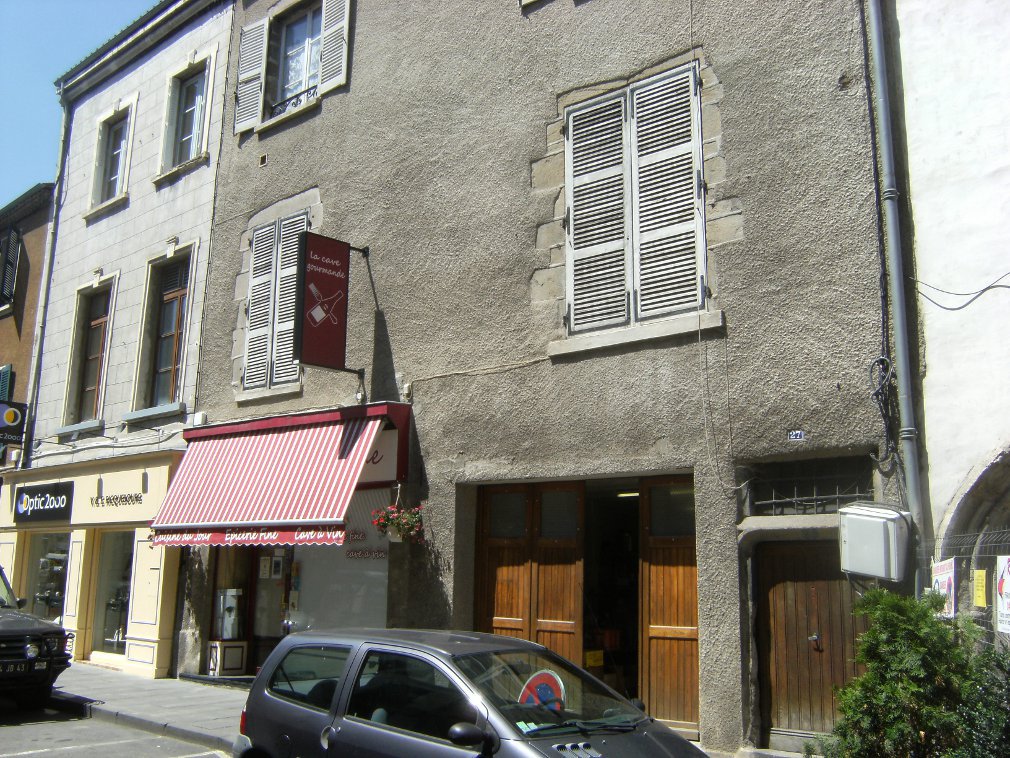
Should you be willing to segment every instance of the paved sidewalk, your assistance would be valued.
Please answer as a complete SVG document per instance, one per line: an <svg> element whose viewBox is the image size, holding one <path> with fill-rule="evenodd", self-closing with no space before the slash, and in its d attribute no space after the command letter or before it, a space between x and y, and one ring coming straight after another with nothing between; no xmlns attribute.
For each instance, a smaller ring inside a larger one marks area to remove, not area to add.
<svg viewBox="0 0 1010 758"><path fill-rule="evenodd" d="M173 679L150 679L81 662L76 662L56 681L51 706L72 710L83 709L93 717L191 742L228 753L238 732L240 715L248 693L246 689Z"/></svg>

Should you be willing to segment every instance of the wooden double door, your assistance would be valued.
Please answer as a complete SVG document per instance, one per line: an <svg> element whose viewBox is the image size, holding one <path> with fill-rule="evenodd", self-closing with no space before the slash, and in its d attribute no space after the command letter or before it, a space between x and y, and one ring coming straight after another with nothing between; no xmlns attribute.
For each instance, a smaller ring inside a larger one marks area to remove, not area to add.
<svg viewBox="0 0 1010 758"><path fill-rule="evenodd" d="M628 570L638 576L626 577L637 590L637 623L632 636L621 644L637 646L637 669L630 678L652 716L666 721L690 735L697 735L699 678L697 614L697 567L695 551L693 486L690 477L639 480L632 492L607 491L596 486L588 495L585 483L573 482L485 487L481 491L478 530L476 604L480 630L536 641L580 665L592 664L583 657L599 608L587 613L585 575ZM586 539L588 519L597 521L590 533L606 532L608 515L619 510L607 506L626 496L637 498L637 544L632 545L638 556L617 555Z"/></svg>

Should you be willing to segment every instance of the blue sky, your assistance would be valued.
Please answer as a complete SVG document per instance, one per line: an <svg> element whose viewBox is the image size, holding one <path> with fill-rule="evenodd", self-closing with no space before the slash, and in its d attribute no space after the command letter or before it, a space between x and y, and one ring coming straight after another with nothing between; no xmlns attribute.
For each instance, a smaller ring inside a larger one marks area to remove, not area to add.
<svg viewBox="0 0 1010 758"><path fill-rule="evenodd" d="M0 121L0 208L40 182L55 181L62 115L53 81L156 4L158 0L0 0L0 27L3 31L4 62L0 70L0 102L5 103L5 116Z"/></svg>

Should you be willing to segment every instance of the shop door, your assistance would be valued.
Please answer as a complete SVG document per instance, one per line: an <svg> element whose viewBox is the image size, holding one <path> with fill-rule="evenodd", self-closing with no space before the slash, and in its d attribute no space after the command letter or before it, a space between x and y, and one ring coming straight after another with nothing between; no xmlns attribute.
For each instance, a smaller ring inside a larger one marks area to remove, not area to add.
<svg viewBox="0 0 1010 758"><path fill-rule="evenodd" d="M858 672L854 663L855 638L865 627L863 620L852 615L854 593L840 570L837 541L764 543L757 546L754 557L757 607L757 632L763 745L794 750L798 734L824 733L832 731L837 714L832 690L848 681Z"/></svg>
<svg viewBox="0 0 1010 758"><path fill-rule="evenodd" d="M535 641L576 662L582 660L582 542L584 511L584 497L581 482L548 485L491 487L483 489L480 503L477 596L478 625L481 630Z"/></svg>
<svg viewBox="0 0 1010 758"><path fill-rule="evenodd" d="M689 476L659 480L643 480L641 488L640 587L641 637L639 670L641 696L651 716L663 720L689 736L697 738L699 709L698 595L693 483Z"/></svg>

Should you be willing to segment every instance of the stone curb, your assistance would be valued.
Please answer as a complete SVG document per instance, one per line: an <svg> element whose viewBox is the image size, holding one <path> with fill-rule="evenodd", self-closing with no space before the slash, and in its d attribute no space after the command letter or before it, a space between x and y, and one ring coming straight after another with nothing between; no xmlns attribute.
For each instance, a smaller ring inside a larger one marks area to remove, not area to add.
<svg viewBox="0 0 1010 758"><path fill-rule="evenodd" d="M100 720L117 723L128 727L192 743L230 754L232 742L222 737L195 729L173 725L165 722L117 710L100 701L95 701L68 693L54 692L48 706L54 709Z"/></svg>

